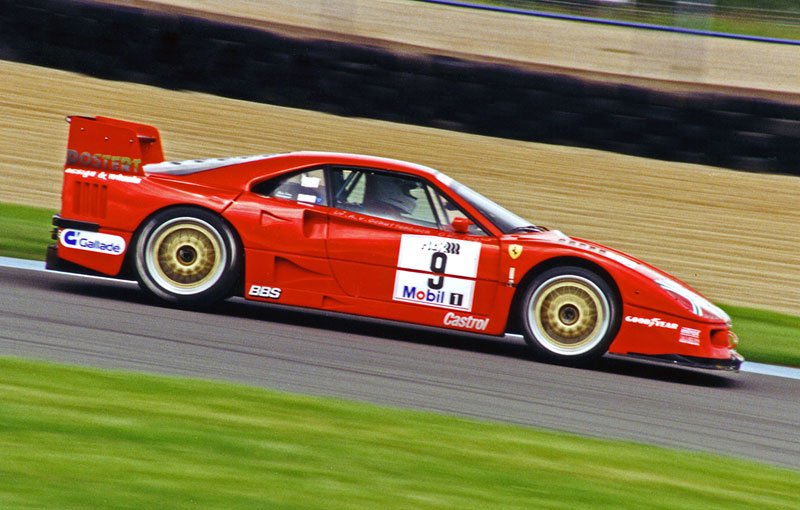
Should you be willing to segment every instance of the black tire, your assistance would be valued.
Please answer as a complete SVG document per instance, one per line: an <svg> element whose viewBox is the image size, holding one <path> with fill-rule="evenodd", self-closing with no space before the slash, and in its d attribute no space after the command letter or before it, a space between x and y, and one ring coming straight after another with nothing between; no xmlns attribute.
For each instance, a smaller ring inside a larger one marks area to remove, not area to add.
<svg viewBox="0 0 800 510"><path fill-rule="evenodd" d="M566 266L548 269L534 278L526 289L518 311L524 337L527 343L537 357L558 363L575 366L587 365L597 360L607 351L619 328L620 302L616 292L608 282L593 271L581 267Z"/></svg>
<svg viewBox="0 0 800 510"><path fill-rule="evenodd" d="M208 211L190 207L178 207L160 212L145 222L138 234L135 244L135 272L141 288L157 300L176 306L195 308L206 307L230 296L234 285L240 280L242 255L238 239L228 224L218 216Z"/></svg>

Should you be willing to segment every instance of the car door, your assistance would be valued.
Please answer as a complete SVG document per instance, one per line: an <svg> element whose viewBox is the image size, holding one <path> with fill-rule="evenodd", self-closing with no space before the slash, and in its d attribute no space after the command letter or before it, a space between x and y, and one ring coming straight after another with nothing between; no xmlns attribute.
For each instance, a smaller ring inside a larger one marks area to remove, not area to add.
<svg viewBox="0 0 800 510"><path fill-rule="evenodd" d="M320 307L324 296L343 294L334 277L328 260L326 244L328 232L328 200L325 169L318 167L280 176L254 185L250 191L244 192L226 212L226 217L236 224L245 247L245 297L304 306Z"/></svg>
<svg viewBox="0 0 800 510"><path fill-rule="evenodd" d="M456 233L450 225L450 216L460 213L443 191L427 180L416 176L372 169L339 167L330 169L334 200L329 215L327 251L335 279L347 295L359 299L361 308L370 314L388 318L439 326L461 314L489 315L498 283L499 241L477 227L466 233ZM385 191L394 184L394 195Z"/></svg>

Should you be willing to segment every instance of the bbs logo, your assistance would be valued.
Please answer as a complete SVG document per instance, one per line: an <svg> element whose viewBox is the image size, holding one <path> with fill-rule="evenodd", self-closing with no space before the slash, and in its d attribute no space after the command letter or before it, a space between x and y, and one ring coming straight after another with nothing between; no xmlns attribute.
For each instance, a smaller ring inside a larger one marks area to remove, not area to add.
<svg viewBox="0 0 800 510"><path fill-rule="evenodd" d="M281 288L265 286L257 285L251 285L248 294L250 296L271 299L280 299L282 291Z"/></svg>

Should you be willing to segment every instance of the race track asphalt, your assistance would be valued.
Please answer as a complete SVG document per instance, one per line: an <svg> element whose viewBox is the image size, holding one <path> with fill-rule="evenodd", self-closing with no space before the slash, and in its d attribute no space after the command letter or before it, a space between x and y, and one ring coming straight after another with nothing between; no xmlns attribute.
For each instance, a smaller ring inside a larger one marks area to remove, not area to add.
<svg viewBox="0 0 800 510"><path fill-rule="evenodd" d="M85 365L226 380L297 393L334 396L397 407L418 409L564 431L597 437L625 439L689 450L711 451L800 469L800 384L796 380L749 373L707 372L607 358L596 369L575 369L532 362L523 346L515 341L456 335L248 303L241 300L228 301L213 312L200 313L158 307L149 303L134 284L19 269L0 268L0 355L28 357Z"/></svg>

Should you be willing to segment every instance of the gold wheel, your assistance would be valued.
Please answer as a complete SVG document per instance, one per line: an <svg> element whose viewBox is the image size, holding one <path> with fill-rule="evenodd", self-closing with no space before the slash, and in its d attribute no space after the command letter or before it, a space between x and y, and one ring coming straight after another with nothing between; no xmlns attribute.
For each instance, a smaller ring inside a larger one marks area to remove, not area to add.
<svg viewBox="0 0 800 510"><path fill-rule="evenodd" d="M218 232L210 224L195 218L176 218L157 227L152 234L145 249L145 258L148 271L155 282L165 290L176 294L187 295L200 293L214 285L222 277L226 259L223 240Z"/></svg>
<svg viewBox="0 0 800 510"><path fill-rule="evenodd" d="M597 284L585 277L569 274L563 274L549 279L535 289L527 303L527 318L528 326L537 344L553 354L565 356L575 356L587 353L605 341L611 320L609 300Z"/></svg>

